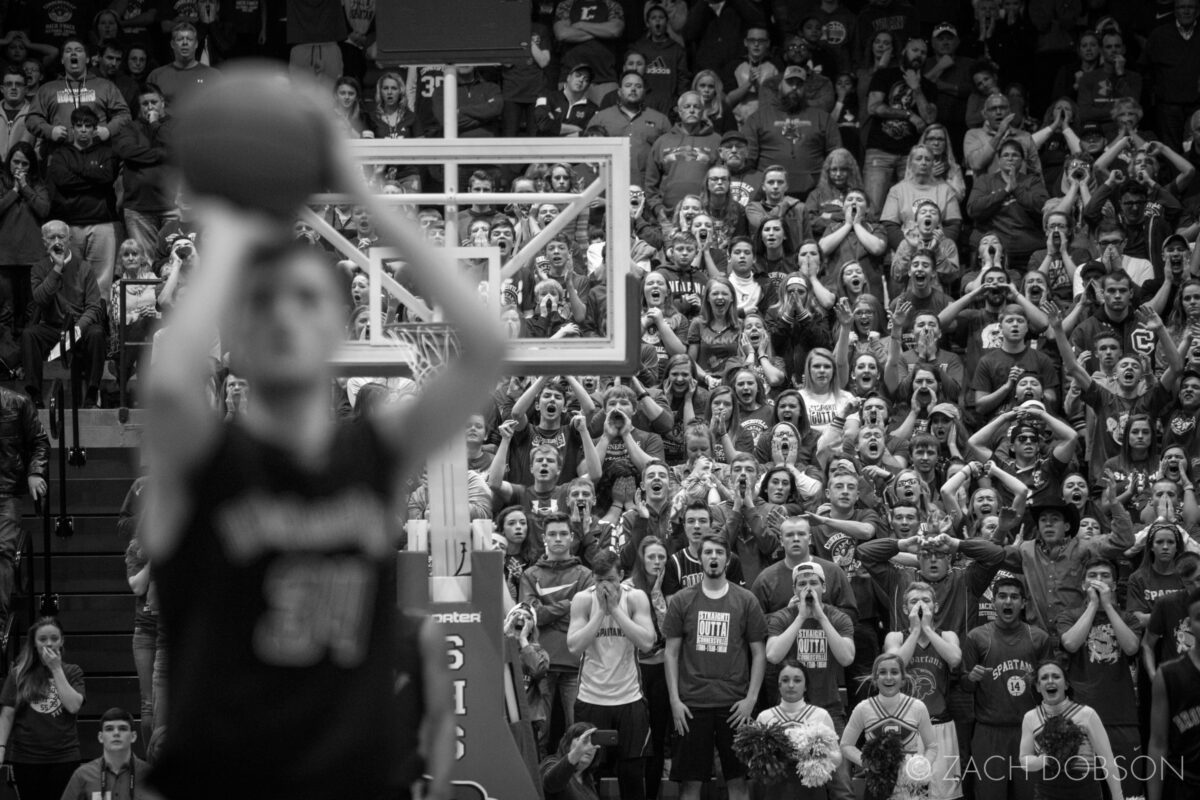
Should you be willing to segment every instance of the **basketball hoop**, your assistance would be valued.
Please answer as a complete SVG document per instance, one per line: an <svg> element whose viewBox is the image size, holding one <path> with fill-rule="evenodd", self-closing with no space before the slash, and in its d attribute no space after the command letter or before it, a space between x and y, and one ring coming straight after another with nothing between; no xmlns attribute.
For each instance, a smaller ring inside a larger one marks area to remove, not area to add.
<svg viewBox="0 0 1200 800"><path fill-rule="evenodd" d="M398 349L403 349L402 358L410 367L413 380L422 387L429 378L441 371L460 351L460 343L456 329L447 324L437 323L403 324L395 323L384 327L384 339L390 344L394 343Z"/></svg>

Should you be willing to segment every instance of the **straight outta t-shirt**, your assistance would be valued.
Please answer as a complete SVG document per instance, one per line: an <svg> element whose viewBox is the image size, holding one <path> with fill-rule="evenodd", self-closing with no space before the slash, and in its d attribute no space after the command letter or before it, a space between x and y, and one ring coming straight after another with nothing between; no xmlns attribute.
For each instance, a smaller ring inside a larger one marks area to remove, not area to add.
<svg viewBox="0 0 1200 800"><path fill-rule="evenodd" d="M758 601L750 591L729 583L725 596L713 599L704 594L701 584L681 590L671 598L662 628L665 638L683 638L679 661L679 694L681 702L699 707L726 707L745 698L750 678L750 643L766 641L766 621Z"/></svg>

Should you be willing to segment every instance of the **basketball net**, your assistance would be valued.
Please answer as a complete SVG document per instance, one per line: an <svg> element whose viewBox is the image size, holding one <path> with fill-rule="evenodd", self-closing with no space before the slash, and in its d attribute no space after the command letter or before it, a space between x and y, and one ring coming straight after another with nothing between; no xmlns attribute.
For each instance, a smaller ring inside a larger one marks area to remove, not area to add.
<svg viewBox="0 0 1200 800"><path fill-rule="evenodd" d="M424 386L428 380L440 372L460 351L460 343L457 331L450 325L443 323L422 323L420 324L393 324L385 327L385 337L408 351L403 359L410 365L413 379L419 387Z"/></svg>

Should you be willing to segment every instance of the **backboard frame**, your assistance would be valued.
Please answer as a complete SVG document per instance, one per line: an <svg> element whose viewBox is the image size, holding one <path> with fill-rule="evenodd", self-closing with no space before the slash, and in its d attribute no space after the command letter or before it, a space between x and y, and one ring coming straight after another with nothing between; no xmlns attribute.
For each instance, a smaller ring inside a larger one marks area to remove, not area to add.
<svg viewBox="0 0 1200 800"><path fill-rule="evenodd" d="M629 142L625 138L590 137L541 139L433 139L352 140L348 143L354 158L362 164L465 165L541 162L598 163L599 177L577 195L495 192L483 196L452 191L424 191L419 194L391 194L378 196L382 203L396 205L444 205L453 211L481 200L491 203L519 202L528 203L570 201L562 215L499 268L503 279L518 272L552 236L597 198L620 198L621 206L629 200ZM504 368L510 374L632 374L640 360L640 305L637 301L638 277L632 273L629 247L620 245L631 241L628 213L606 214L606 242L617 245L606 248L608 294L606 326L607 336L551 340L522 338L511 340ZM340 375L406 375L410 372L396 343L373 335L374 342L348 342L333 361ZM398 286L379 267L383 259L403 255L391 249L378 257L362 252L314 211L308 210L304 218L347 259L352 261L369 275L373 302L382 288L408 306L412 298L396 291ZM347 199L340 195L316 195L310 203L339 203ZM488 286L488 296L499 298L499 286ZM489 284L495 274L489 262ZM372 311L374 325L380 317Z"/></svg>

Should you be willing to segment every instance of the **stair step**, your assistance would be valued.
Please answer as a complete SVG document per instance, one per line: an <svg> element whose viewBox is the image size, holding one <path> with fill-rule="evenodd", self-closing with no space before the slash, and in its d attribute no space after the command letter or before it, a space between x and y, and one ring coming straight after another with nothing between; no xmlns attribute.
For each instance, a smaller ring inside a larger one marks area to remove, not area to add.
<svg viewBox="0 0 1200 800"><path fill-rule="evenodd" d="M140 444L145 412L131 409L128 423L120 423L118 409L81 409L79 413L80 440L85 448L133 448ZM65 423L68 446L74 443L72 428L71 412L68 407ZM39 418L48 433L50 429L48 411L39 411Z"/></svg>
<svg viewBox="0 0 1200 800"><path fill-rule="evenodd" d="M81 434L81 440L86 451L87 461L83 467L76 467L68 464L68 477L94 475L98 474L102 477L116 477L122 475L134 476L138 474L141 457L140 451L135 446L102 446L91 442ZM50 459L52 474L57 475L58 451L58 440L51 440ZM72 437L68 434L68 447L73 444Z"/></svg>
<svg viewBox="0 0 1200 800"><path fill-rule="evenodd" d="M135 674L132 652L132 634L72 634L68 625L68 632L65 638L64 660L70 663L76 663L84 670L85 680L89 676L114 675L118 676Z"/></svg>
<svg viewBox="0 0 1200 800"><path fill-rule="evenodd" d="M129 711L135 718L139 716L140 708L140 694L137 676L87 678L85 670L85 701L84 710L87 716L100 716L110 708L119 707Z"/></svg>
<svg viewBox="0 0 1200 800"><path fill-rule="evenodd" d="M128 593L129 589L126 577L124 555L51 555L52 585L53 591L61 595L68 594ZM44 591L44 555L40 553L27 561L33 571L35 592Z"/></svg>
<svg viewBox="0 0 1200 800"><path fill-rule="evenodd" d="M51 553L56 554L123 554L128 544L128 539L117 530L118 516L85 515L72 517L74 536L60 537L54 534L54 516L51 520ZM43 524L40 515L23 518L22 525L24 529L32 538L31 544L33 553L43 553Z"/></svg>
<svg viewBox="0 0 1200 800"><path fill-rule="evenodd" d="M87 633L122 635L131 635L137 602L131 593L119 594L71 594L59 595L59 617L69 636ZM23 635L29 618L23 595L17 603L19 625L13 627ZM38 617L41 598L38 594L34 599L35 607L33 617ZM131 660L129 670L133 668Z"/></svg>
<svg viewBox="0 0 1200 800"><path fill-rule="evenodd" d="M124 477L107 478L95 473L89 473L75 479L69 477L67 483L67 500L68 512L74 515L97 515L118 513L132 483L132 478ZM60 482L54 477L49 483L49 495L52 513L58 513ZM25 497L22 504L22 515L36 516L36 510L31 499Z"/></svg>

